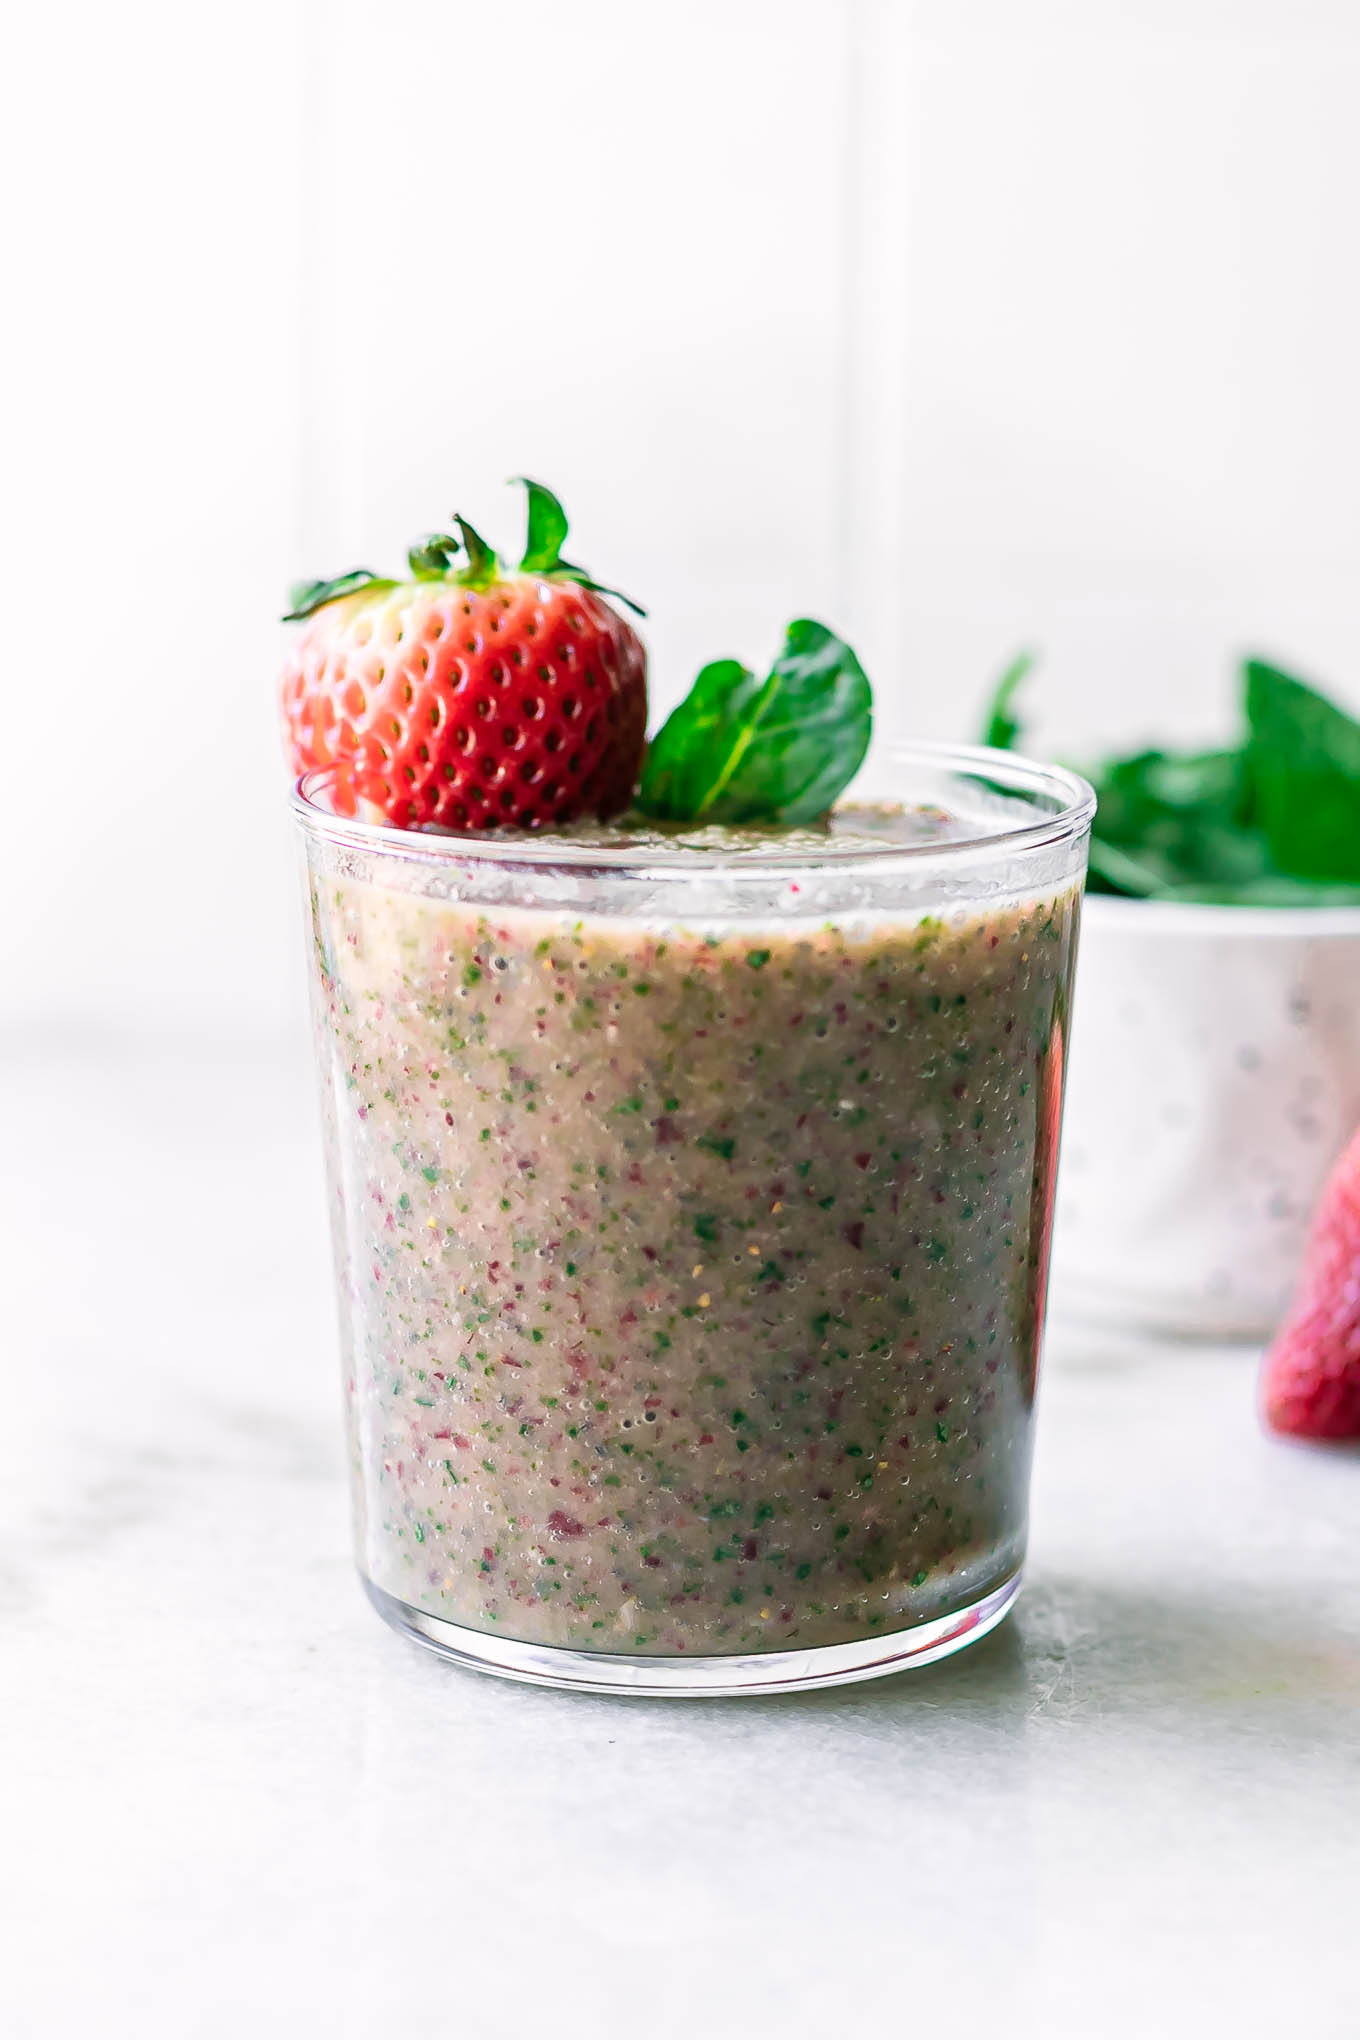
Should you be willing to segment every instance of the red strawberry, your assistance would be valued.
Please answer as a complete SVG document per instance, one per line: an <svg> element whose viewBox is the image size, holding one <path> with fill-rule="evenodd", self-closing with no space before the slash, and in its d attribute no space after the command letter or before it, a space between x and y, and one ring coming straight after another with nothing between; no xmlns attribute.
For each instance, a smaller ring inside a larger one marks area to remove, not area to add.
<svg viewBox="0 0 1360 2040"><path fill-rule="evenodd" d="M364 570L294 589L287 621L311 619L291 650L281 681L285 745L293 771L334 767L334 803L341 814L363 811L404 827L485 828L499 823L531 827L620 812L633 796L643 750L647 710L645 650L639 638L592 580L559 557L568 522L554 495L529 482L529 538L519 570L508 573L473 529L457 517L460 537L435 535L410 551L411 580L393 582Z"/></svg>
<svg viewBox="0 0 1360 2040"><path fill-rule="evenodd" d="M1360 1438L1360 1131L1332 1170L1317 1210L1294 1302L1266 1355L1262 1384L1264 1418L1275 1431L1312 1438Z"/></svg>

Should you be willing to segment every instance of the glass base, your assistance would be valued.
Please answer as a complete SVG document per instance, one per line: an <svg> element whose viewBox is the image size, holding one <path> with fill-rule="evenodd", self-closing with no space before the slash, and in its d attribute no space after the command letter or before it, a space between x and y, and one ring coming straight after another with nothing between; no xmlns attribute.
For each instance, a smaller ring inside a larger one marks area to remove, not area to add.
<svg viewBox="0 0 1360 2040"><path fill-rule="evenodd" d="M392 1627L459 1665L505 1678L567 1690L652 1697L728 1697L751 1693L789 1693L867 1680L938 1661L975 1642L1000 1623L1020 1593L1023 1572L1018 1569L1009 1579L959 1611L894 1633L848 1643L799 1650L691 1658L676 1656L636 1657L531 1644L493 1636L427 1614L387 1594L361 1574L365 1590L376 1609Z"/></svg>

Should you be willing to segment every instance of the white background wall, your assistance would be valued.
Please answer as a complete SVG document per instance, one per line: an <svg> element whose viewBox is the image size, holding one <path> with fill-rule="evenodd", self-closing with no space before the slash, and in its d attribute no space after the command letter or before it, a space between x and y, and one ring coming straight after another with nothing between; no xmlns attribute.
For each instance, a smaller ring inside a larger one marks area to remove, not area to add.
<svg viewBox="0 0 1360 2040"><path fill-rule="evenodd" d="M657 705L668 705L706 655L765 656L791 613L818 612L855 638L877 682L881 720L899 733L970 734L992 675L1020 643L1043 647L1039 742L1072 755L1103 741L1210 736L1231 713L1233 654L1266 646L1360 704L1360 401L1355 229L1360 187L1360 6L1339 0L417 0L240 0L228 11L133 1L24 10L9 39L1 169L11 201L2 369L5 748L0 1013L12 1046L60 1030L263 1042L297 1026L294 877L271 707L280 590L296 575L398 558L407 539L460 507L509 541L520 511L503 478L528 469L559 487L574 518L577 554L649 603Z"/></svg>

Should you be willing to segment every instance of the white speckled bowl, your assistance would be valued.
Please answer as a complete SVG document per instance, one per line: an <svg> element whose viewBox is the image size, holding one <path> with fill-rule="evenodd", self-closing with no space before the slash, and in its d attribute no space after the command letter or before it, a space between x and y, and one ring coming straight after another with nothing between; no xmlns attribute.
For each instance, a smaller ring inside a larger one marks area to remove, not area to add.
<svg viewBox="0 0 1360 2040"><path fill-rule="evenodd" d="M1360 1119L1360 909L1260 909L1154 903L1095 895L1085 902L1055 1231L1053 1310L1195 1335L1258 1339L1268 1335L1287 1300L1313 1207L1330 1164Z"/></svg>

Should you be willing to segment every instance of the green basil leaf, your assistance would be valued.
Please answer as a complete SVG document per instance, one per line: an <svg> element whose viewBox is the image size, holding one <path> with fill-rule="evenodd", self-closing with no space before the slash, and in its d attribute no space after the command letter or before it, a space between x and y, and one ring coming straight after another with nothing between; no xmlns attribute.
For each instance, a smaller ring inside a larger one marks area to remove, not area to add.
<svg viewBox="0 0 1360 2040"><path fill-rule="evenodd" d="M394 582L379 576L366 569L357 569L327 580L316 580L292 584L288 596L288 607L282 619L286 622L302 620L329 603L365 588L385 588L395 586Z"/></svg>
<svg viewBox="0 0 1360 2040"><path fill-rule="evenodd" d="M1360 882L1360 723L1306 684L1265 662L1249 659L1244 668L1250 786L1255 813L1277 870L1292 877L1322 881Z"/></svg>
<svg viewBox="0 0 1360 2040"><path fill-rule="evenodd" d="M787 823L810 822L826 812L856 773L868 748L872 724L871 686L851 647L819 622L801 618L789 624L783 648L764 682L734 659L705 665L686 700L672 713L649 748L638 796L639 809L656 819L736 823L777 820Z"/></svg>
<svg viewBox="0 0 1360 2040"><path fill-rule="evenodd" d="M1024 727L1011 710L1014 697L1036 663L1036 655L1023 651L1014 658L1001 677L994 691L983 727L981 742L989 748L1014 749Z"/></svg>

